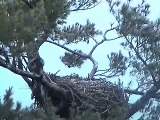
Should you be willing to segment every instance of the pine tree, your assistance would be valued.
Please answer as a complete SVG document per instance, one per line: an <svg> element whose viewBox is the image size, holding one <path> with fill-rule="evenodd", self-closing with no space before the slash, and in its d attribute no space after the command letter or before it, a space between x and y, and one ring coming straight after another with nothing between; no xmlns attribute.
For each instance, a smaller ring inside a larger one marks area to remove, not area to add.
<svg viewBox="0 0 160 120"><path fill-rule="evenodd" d="M82 10L84 11L95 7L99 4L99 0L15 0L0 0L0 66L7 69L16 74L20 75L28 85L32 92L32 97L35 101L33 108L37 109L25 109L21 110L21 106L18 102L15 110L13 108L12 89L7 90L4 98L4 102L1 102L1 119L33 119L55 119L55 116L58 115L66 119L106 119L108 120L127 119L140 110L145 114L141 117L144 119L159 119L159 91L160 87L159 72L159 30L160 20L152 21L148 20L149 9L150 5L143 1L136 6L132 6L132 1L129 0L125 3L118 1L110 0L106 0L109 6L110 11L115 18L117 24L110 24L111 27L103 33L99 30L95 28L95 24L88 20L84 26L79 23L67 26L66 24L66 20L70 13ZM85 79L78 75L58 76L54 73L46 73L43 68L44 62L39 53L39 48L45 43L49 43L59 47L65 50L64 56L61 56L60 59L68 68L73 67L80 67L86 60L90 60L94 67ZM128 51L128 56L124 56L120 50L118 53L113 52L107 56L109 60L109 67L104 70L99 69L97 59L93 58L93 54L97 47L106 42L118 39L122 39L125 41L120 44ZM130 75L134 76L138 84L138 88L135 90L128 89L123 88L123 83L120 79L117 85L108 81L109 78L127 75L125 74L130 71ZM89 53L85 53L83 50L77 49L74 50L68 47L68 45L83 42L90 45L90 41L94 41L95 44ZM141 95L141 98L131 105L128 101L130 94ZM111 31L116 31L117 37L109 39L107 35ZM96 40L96 36L102 36L102 40Z"/></svg>

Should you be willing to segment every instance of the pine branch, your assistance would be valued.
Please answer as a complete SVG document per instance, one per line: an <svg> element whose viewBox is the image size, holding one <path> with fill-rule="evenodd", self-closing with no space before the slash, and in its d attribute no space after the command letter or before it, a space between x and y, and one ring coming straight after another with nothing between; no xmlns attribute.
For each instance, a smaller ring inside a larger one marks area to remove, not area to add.
<svg viewBox="0 0 160 120"><path fill-rule="evenodd" d="M152 72L148 66L147 62L143 59L138 51L137 51L132 42L130 42L128 38L126 37L128 36L124 36L127 41L131 46L136 54L137 58L144 64L151 75L153 82L156 83L156 79L153 72Z"/></svg>

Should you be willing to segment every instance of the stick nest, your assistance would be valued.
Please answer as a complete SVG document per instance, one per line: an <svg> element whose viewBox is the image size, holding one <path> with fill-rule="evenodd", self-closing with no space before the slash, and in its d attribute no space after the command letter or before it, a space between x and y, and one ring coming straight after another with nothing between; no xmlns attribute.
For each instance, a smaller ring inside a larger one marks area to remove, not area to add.
<svg viewBox="0 0 160 120"><path fill-rule="evenodd" d="M122 88L119 84L119 86L110 82L105 79L100 79L90 80L79 77L66 76L64 77L56 77L52 75L50 75L51 79L61 87L63 87L69 94L73 103L77 103L75 104L80 108L84 107L84 105L92 105L96 111L102 113L107 114L111 111L117 107L127 107L127 103L128 101L127 97Z"/></svg>

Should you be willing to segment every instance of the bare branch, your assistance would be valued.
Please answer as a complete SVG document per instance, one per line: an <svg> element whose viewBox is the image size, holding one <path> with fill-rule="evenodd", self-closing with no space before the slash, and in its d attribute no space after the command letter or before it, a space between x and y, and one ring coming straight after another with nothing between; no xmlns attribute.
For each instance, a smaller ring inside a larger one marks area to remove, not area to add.
<svg viewBox="0 0 160 120"><path fill-rule="evenodd" d="M113 41L117 39L122 38L124 36L120 36L113 38L109 39L105 38L105 41Z"/></svg>
<svg viewBox="0 0 160 120"><path fill-rule="evenodd" d="M97 72L98 66L98 62L95 60L94 60L92 56L89 56L89 58L92 62L93 63L93 67L91 72L89 76L89 79L92 80L93 79L96 72Z"/></svg>
<svg viewBox="0 0 160 120"><path fill-rule="evenodd" d="M111 39L107 39L106 36L107 33L111 31L116 29L118 27L114 27L112 28L111 28L105 31L104 35L103 36L104 39L102 41L98 42L96 40L96 45L94 46L93 47L90 52L89 55L89 56L92 55L95 49L104 42L106 41L110 41L118 39L124 36L119 36ZM95 41L95 40L94 39L94 41Z"/></svg>
<svg viewBox="0 0 160 120"><path fill-rule="evenodd" d="M97 45L93 46L93 47L90 52L89 55L90 56L91 56L96 48L106 40L103 40L101 41L95 44Z"/></svg>
<svg viewBox="0 0 160 120"><path fill-rule="evenodd" d="M106 73L111 72L111 69L107 69L103 70L97 70L97 72L103 72L101 73L95 74L95 76L103 76L107 78L111 78L111 76L107 75L105 75Z"/></svg>
<svg viewBox="0 0 160 120"><path fill-rule="evenodd" d="M141 88L142 89L143 87L143 91L144 90L143 86L148 85L146 86L150 86L154 84L154 82L152 81L147 82L149 81L147 81L143 83L139 83L137 79L137 81L138 87L134 90L139 90ZM147 89L147 88L146 87L146 89Z"/></svg>
<svg viewBox="0 0 160 120"><path fill-rule="evenodd" d="M98 43L96 39L92 36L90 36L95 43L97 44Z"/></svg>
<svg viewBox="0 0 160 120"><path fill-rule="evenodd" d="M116 27L111 27L111 28L106 30L103 36L104 39L106 39L106 37L107 33L111 31L116 29L117 27L118 29L117 25Z"/></svg>
<svg viewBox="0 0 160 120"><path fill-rule="evenodd" d="M112 41L123 37L123 35L115 37L115 38L108 39L106 36L108 32L115 30L119 27L118 26L114 27L111 26L111 28L105 31L104 35L103 36L104 41Z"/></svg>
<svg viewBox="0 0 160 120"><path fill-rule="evenodd" d="M45 41L53 44L66 50L67 51L68 51L79 56L86 58L88 58L88 55L86 54L77 52L66 47L65 46L55 42L49 40Z"/></svg>

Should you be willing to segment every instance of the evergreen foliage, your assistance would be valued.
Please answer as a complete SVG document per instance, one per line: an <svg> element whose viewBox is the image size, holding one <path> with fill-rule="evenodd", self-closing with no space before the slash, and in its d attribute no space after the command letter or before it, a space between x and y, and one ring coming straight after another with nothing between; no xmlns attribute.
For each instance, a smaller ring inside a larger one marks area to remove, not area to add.
<svg viewBox="0 0 160 120"><path fill-rule="evenodd" d="M59 116L55 114L55 109L57 108L51 108L50 112L47 113L43 110L45 109L35 108L34 105L32 105L28 108L21 108L21 103L17 102L16 106L14 108L14 103L12 97L12 88L9 88L6 92L4 96L3 101L3 103L1 99L0 106L0 119L5 120L3 119L10 120L63 120L63 119L59 117ZM103 120L100 115L100 114L92 110L92 107L87 108L85 111L77 110L72 107L71 110L71 118L67 120ZM118 109L114 112L113 113L114 119L110 117L106 120L123 120L125 119L121 119L123 110L122 109ZM120 116L117 116L118 115ZM118 118L120 119L117 119Z"/></svg>
<svg viewBox="0 0 160 120"><path fill-rule="evenodd" d="M109 6L110 11L115 18L117 24L111 24L111 27L103 33L95 28L95 24L88 20L84 26L79 23L67 26L65 21L71 12L75 12L81 10L87 10L93 8L99 4L99 1L95 0L12 0L0 0L0 66L7 69L16 74L20 75L28 85L32 92L32 97L35 101L35 104L30 108L21 108L21 104L17 102L15 109L12 97L12 88L9 88L4 96L3 101L0 101L0 115L1 119L14 120L50 120L55 119L82 120L80 119L89 120L101 120L105 119L110 120L123 120L128 119L138 111L140 110L143 114L141 119L160 119L159 113L160 83L160 56L159 50L160 46L160 19L153 21L148 19L150 5L143 0L138 5L134 6L132 4L133 0L128 0L124 3L116 0L106 0ZM87 78L83 78L78 75L73 75L62 77L56 76L56 74L49 74L44 71L42 60L39 53L39 48L45 43L49 43L59 47L65 50L64 56L60 56L60 60L68 67L76 67L80 68L86 59L92 61L93 67ZM123 55L120 50L119 53L111 52L111 54L107 56L109 60L108 68L101 70L98 65L96 58L93 58L93 54L97 47L105 42L119 39L123 39L122 46L128 53L127 57ZM127 86L127 89L123 88L123 80L119 80L118 84L114 85L107 81L109 78L126 75L128 72L137 82L138 86L134 91ZM69 48L69 44L76 44L83 42L90 45L91 41L95 43L89 53L86 53L82 50ZM134 104L128 104L128 95L126 98L126 93L130 95L134 94L142 96ZM108 39L108 33L114 31L117 33L117 37ZM95 40L96 36L102 36L102 40Z"/></svg>

